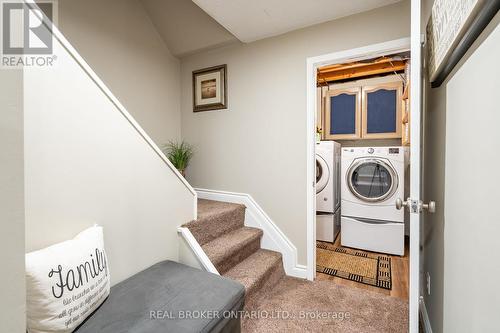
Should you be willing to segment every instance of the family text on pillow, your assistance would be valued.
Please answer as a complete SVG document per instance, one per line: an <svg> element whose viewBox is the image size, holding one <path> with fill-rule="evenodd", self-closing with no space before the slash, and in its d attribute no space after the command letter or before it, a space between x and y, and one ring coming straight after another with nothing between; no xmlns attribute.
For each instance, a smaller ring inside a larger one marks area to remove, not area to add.
<svg viewBox="0 0 500 333"><path fill-rule="evenodd" d="M71 332L103 302L110 293L110 277L104 244L102 227L95 226L83 231L73 239L33 252L26 254L27 311L27 327L29 333L53 332L64 333Z"/></svg>

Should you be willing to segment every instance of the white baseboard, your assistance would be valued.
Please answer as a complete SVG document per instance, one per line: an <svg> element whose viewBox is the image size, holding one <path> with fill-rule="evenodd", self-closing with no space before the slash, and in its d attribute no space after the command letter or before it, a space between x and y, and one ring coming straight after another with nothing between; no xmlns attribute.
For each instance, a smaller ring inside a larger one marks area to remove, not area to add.
<svg viewBox="0 0 500 333"><path fill-rule="evenodd" d="M284 269L287 275L305 279L307 275L307 270L305 265L301 265L297 263L297 249L281 230L277 227L271 219L258 204L249 194L228 192L204 189L199 189L195 188L198 194L198 198L227 202L244 204L246 206L245 225L251 227L262 229L264 233L261 242L261 247L267 249L282 253Z"/></svg>
<svg viewBox="0 0 500 333"><path fill-rule="evenodd" d="M421 316L423 327L423 329L424 333L432 333L432 329L425 304L423 297L420 297L419 306Z"/></svg>

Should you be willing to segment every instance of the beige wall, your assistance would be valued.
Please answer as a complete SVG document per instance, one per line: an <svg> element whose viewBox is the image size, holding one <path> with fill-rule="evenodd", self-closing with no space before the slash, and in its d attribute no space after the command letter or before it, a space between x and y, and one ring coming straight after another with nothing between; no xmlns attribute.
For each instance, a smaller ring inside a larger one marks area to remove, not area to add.
<svg viewBox="0 0 500 333"><path fill-rule="evenodd" d="M0 125L0 182L0 223L1 227L0 238L0 260L1 264L0 285L0 332L25 332L25 287L24 272L25 268L24 261L24 210L23 129L23 96L22 91L23 79L21 70L10 70L0 69L0 108L1 112Z"/></svg>
<svg viewBox="0 0 500 333"><path fill-rule="evenodd" d="M444 311L443 327L445 332L491 332L499 330L497 318L500 301L500 288L498 288L498 278L500 274L500 261L497 256L500 251L498 239L500 232L499 216L497 211L499 181L496 173L500 162L500 156L497 152L500 141L500 132L498 128L500 117L497 96L500 85L500 67L491 65L497 61L500 55L500 14L497 15L488 30L474 47L475 51L462 64L460 68L446 85L446 158L445 181L444 276ZM463 274L465 264L470 264L473 274Z"/></svg>
<svg viewBox="0 0 500 333"><path fill-rule="evenodd" d="M442 332L444 267L444 245L445 169L446 132L446 87L431 89L430 84L426 82L425 92L426 98L425 106L424 141L424 191L423 195L425 203L431 200L436 201L436 212L432 214L425 214L421 231L421 243L423 250L421 254L421 293L424 297L426 308L435 333ZM431 288L429 296L426 285L427 273L431 278Z"/></svg>
<svg viewBox="0 0 500 333"><path fill-rule="evenodd" d="M154 27L140 1L132 0L109 0L105 1L93 0L59 0L59 26L62 32L70 42L158 145L165 143L170 139L180 139L180 67L179 60L172 56Z"/></svg>
<svg viewBox="0 0 500 333"><path fill-rule="evenodd" d="M55 43L54 51L57 56L57 65L52 68L32 69L26 71L24 80L25 142L26 251L33 251L73 237L79 232L94 224L103 225L105 244L110 266L112 285L164 259L178 260L177 226L194 219L194 196L109 99L59 43Z"/></svg>
<svg viewBox="0 0 500 333"><path fill-rule="evenodd" d="M424 298L426 308L432 328L435 333L443 333L443 294L444 272L444 244L445 170L446 128L446 85L431 90L426 71L424 69L423 92L424 126L423 131L424 149L423 198L425 202L432 200L436 202L436 212L432 214L424 214L420 240L421 246L420 293ZM434 0L424 0L422 11L422 29L425 30ZM427 290L427 277L428 273L431 280L430 295Z"/></svg>
<svg viewBox="0 0 500 333"><path fill-rule="evenodd" d="M245 45L231 46L183 58L181 64L182 92L181 106L182 112L182 137L196 146L196 153L188 172L188 180L196 187L247 193L251 194L298 249L299 264L306 264L306 185L306 133L306 57L363 46L409 36L410 13L409 0L397 4ZM224 63L228 64L228 110L193 113L191 71Z"/></svg>
<svg viewBox="0 0 500 333"><path fill-rule="evenodd" d="M499 161L495 150L500 139L496 124L500 121L496 100L490 97L496 95L499 84L500 70L491 64L500 55L500 16L497 15L441 87L432 89L427 85L425 92L426 99L424 199L437 201L437 214L425 215L422 239L423 247L423 276L429 273L431 277L430 296L424 287L423 293L433 332L491 332L497 330L496 317L500 295L497 282L500 271L500 265L496 258L499 248L496 238L499 232L498 215L495 210L498 184L491 172ZM464 274L470 267L472 274ZM427 1L428 9L433 1Z"/></svg>

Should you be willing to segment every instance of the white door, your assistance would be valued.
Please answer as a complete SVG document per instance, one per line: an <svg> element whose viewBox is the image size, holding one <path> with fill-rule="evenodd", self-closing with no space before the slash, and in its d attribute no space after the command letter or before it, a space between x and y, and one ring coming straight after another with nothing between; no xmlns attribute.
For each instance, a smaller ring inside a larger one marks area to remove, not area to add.
<svg viewBox="0 0 500 333"><path fill-rule="evenodd" d="M411 145L410 158L410 198L419 201L421 197L421 146L421 122L422 118L421 105L421 90L422 92L421 71L422 66L421 59L421 0L411 0L411 7L411 83L410 92L411 96L410 115L411 119L410 138ZM421 216L419 208L409 207L410 211L410 281L409 304L409 333L419 333L419 303L420 253L420 222Z"/></svg>
<svg viewBox="0 0 500 333"><path fill-rule="evenodd" d="M434 211L434 202L426 204L422 202L422 158L423 154L422 121L422 58L421 43L422 39L421 20L421 0L411 0L411 7L411 87L410 93L411 95L411 118L410 139L411 143L410 162L410 197L404 202L398 202L397 205L401 209L403 205L410 211L410 279L409 302L409 333L419 333L420 261L420 228L422 224L423 214L425 210L432 212Z"/></svg>

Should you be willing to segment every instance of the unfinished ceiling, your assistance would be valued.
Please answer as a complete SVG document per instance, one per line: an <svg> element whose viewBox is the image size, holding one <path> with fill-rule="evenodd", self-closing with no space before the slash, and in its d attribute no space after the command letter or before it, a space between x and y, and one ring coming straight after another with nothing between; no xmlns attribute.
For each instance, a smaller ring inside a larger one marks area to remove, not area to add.
<svg viewBox="0 0 500 333"><path fill-rule="evenodd" d="M410 51L379 57L374 59L370 59L348 63L330 65L324 66L317 69L317 80L318 86L334 82L340 82L383 75L402 73L406 68L406 64L410 57Z"/></svg>
<svg viewBox="0 0 500 333"><path fill-rule="evenodd" d="M237 43L240 41L230 33L223 27L190 0L141 0L147 13L150 17L153 24L172 54L177 57L181 57L193 53L208 49L214 48L233 43Z"/></svg>
<svg viewBox="0 0 500 333"><path fill-rule="evenodd" d="M401 0L293 0L192 0L242 42L250 42L268 37L277 35L316 24L366 11L398 2Z"/></svg>

